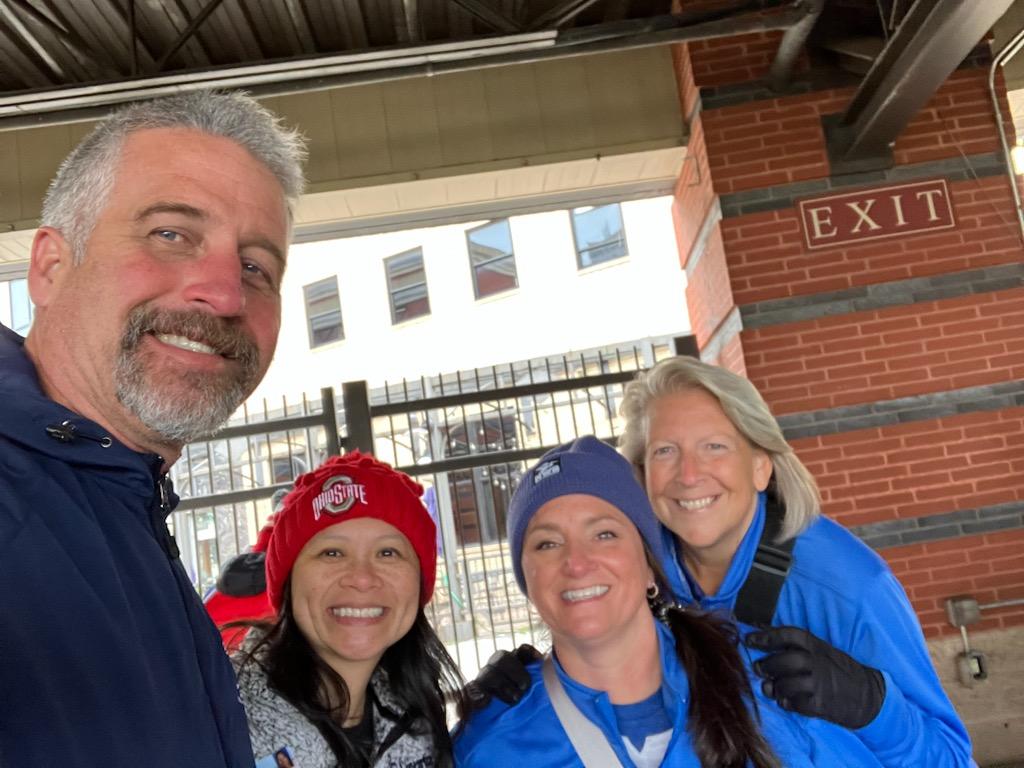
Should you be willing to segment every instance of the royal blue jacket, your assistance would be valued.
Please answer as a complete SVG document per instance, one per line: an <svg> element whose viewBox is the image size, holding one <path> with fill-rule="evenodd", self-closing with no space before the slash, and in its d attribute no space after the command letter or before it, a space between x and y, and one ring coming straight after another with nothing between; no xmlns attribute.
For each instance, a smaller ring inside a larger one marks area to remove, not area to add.
<svg viewBox="0 0 1024 768"><path fill-rule="evenodd" d="M458 768L568 768L582 765L552 706L542 679L542 664L537 662L527 666L532 684L517 705L510 706L496 699L465 723L460 724L454 732L455 762ZM658 622L658 636L663 675L662 696L673 725L673 733L661 765L673 768L700 768L686 725L689 696L688 678L678 659L669 628ZM817 746L805 729L807 719L783 711L775 703L764 698L758 690L756 694L763 734L786 768L835 767L843 764L817 759ZM585 717L600 728L624 768L635 768L623 742L611 703L606 693L588 688L570 678L556 661L556 670L569 697Z"/></svg>
<svg viewBox="0 0 1024 768"><path fill-rule="evenodd" d="M848 730L819 719L810 720L813 735L848 756L840 765L946 768L973 765L969 735L940 684L931 661L919 623L904 590L884 560L846 529L822 516L796 538L793 553L793 566L780 593L773 625L802 627L860 662L882 671L887 690L882 708L874 720L859 730ZM754 519L734 556L722 586L714 597L705 596L684 566L673 534L665 528L667 548L676 557L668 577L682 602L695 602L709 610L731 610L751 567L765 521L765 495L761 493Z"/></svg>
<svg viewBox="0 0 1024 768"><path fill-rule="evenodd" d="M129 450L96 425L43 396L20 337L0 325L0 693L0 765L72 768L105 765L133 768L253 768L246 716L238 700L235 678L216 631L184 571L164 522L177 498L161 480L162 458ZM53 438L46 429L66 421L77 431L68 442Z"/></svg>

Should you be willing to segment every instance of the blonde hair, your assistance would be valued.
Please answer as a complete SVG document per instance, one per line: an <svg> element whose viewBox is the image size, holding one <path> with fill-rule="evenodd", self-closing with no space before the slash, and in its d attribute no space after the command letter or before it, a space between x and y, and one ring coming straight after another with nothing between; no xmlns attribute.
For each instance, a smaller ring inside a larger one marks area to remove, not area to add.
<svg viewBox="0 0 1024 768"><path fill-rule="evenodd" d="M624 430L619 440L619 450L628 459L643 483L643 466L649 427L649 410L655 399L689 389L702 389L715 398L728 418L752 446L766 453L772 461L775 494L785 507L785 515L779 539L784 541L797 535L808 527L820 514L820 494L816 481L786 441L781 429L761 395L748 380L723 368L707 364L693 358L678 356L663 360L648 371L638 373L637 377L626 386L620 413L625 420Z"/></svg>

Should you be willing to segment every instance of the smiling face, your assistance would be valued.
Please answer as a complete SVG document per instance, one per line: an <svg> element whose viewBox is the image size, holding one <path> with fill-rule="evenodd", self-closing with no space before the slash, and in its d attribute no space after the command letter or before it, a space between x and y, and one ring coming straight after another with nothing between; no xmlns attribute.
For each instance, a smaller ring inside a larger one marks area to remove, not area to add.
<svg viewBox="0 0 1024 768"><path fill-rule="evenodd" d="M702 389L688 389L661 397L652 402L648 411L648 432L644 460L646 488L658 518L681 539L685 555L707 563L729 563L753 518L757 492L766 489L772 470L771 460L766 453L753 447L726 415L715 397Z"/></svg>
<svg viewBox="0 0 1024 768"><path fill-rule="evenodd" d="M280 323L280 290L288 237L288 214L281 186L266 167L233 141L191 130L162 128L134 132L124 141L111 192L96 221L80 265L74 265L70 248L59 231L41 227L34 241L29 283L38 312L28 345L47 395L103 425L131 447L175 456L180 445L213 430L230 414L260 381L272 358Z"/></svg>
<svg viewBox="0 0 1024 768"><path fill-rule="evenodd" d="M572 493L544 503L530 521L523 539L522 565L529 598L551 631L560 656L592 645L621 642L623 648L628 648L636 630L652 620L646 597L647 587L653 583L653 574L647 563L641 536L631 521L617 508L599 497Z"/></svg>
<svg viewBox="0 0 1024 768"><path fill-rule="evenodd" d="M396 527L374 518L356 518L325 528L308 541L297 557L291 573L291 602L293 615L300 630L315 652L344 679L353 679L355 671L371 672L387 649L410 630L418 613L420 588L420 567L412 544Z"/></svg>

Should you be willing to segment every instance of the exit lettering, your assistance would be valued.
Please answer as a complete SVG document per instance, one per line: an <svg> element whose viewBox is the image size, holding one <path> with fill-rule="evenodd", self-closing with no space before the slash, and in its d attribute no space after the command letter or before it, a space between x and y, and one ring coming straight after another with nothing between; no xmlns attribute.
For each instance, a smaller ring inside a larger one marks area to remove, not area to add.
<svg viewBox="0 0 1024 768"><path fill-rule="evenodd" d="M947 185L944 179L939 179L802 200L798 204L806 243L809 250L890 237L896 237L928 230L953 228L955 224Z"/></svg>

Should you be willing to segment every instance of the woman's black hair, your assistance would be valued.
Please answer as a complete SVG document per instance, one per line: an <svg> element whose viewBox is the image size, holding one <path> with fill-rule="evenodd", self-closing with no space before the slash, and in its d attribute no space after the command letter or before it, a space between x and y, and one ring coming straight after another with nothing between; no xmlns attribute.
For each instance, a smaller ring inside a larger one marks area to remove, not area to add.
<svg viewBox="0 0 1024 768"><path fill-rule="evenodd" d="M296 707L320 732L342 766L373 764L343 732L341 725L347 716L350 697L345 680L317 655L299 629L292 613L289 576L283 587L284 598L277 620L272 623L252 623L264 632L257 642L247 646L239 653L241 666L257 664L264 670L271 688ZM421 605L410 630L385 651L378 665L387 673L390 690L407 705L408 716L411 720L410 731L430 733L433 741L435 762L441 766L452 764L452 744L446 723L445 702L450 701L464 707L461 673L428 621Z"/></svg>
<svg viewBox="0 0 1024 768"><path fill-rule="evenodd" d="M761 732L757 705L739 649L739 635L736 625L728 619L703 610L675 605L664 601L662 594L670 594L662 569L648 556L659 594L649 600L653 614L668 626L674 637L676 652L688 679L690 691L688 714L688 726L694 751L703 768L743 768L749 764L755 768L781 768L781 764Z"/></svg>

